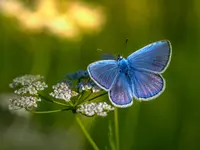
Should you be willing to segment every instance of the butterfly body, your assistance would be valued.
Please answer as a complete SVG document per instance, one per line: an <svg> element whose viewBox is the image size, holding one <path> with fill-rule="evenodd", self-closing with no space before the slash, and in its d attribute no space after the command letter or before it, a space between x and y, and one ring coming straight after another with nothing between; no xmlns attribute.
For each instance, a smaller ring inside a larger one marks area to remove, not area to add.
<svg viewBox="0 0 200 150"><path fill-rule="evenodd" d="M118 61L119 71L127 74L129 69L129 65L126 59L122 58L120 59L118 59Z"/></svg>
<svg viewBox="0 0 200 150"><path fill-rule="evenodd" d="M150 44L135 52L130 55L126 59L120 56L119 56L117 60L106 60L98 61L93 63L88 66L88 71L90 76L92 80L104 90L108 91L109 98L113 105L117 107L126 107L131 106L133 102L133 98L145 101L156 98L158 96L164 91L165 87L165 81L160 73L163 73L167 67L169 63L171 56L171 47L170 42L165 40L166 41L160 41Z"/></svg>

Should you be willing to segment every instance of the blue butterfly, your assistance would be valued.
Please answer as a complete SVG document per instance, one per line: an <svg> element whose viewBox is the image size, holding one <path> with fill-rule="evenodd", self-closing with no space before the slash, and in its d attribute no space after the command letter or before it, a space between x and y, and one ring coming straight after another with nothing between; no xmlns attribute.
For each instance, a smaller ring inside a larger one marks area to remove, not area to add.
<svg viewBox="0 0 200 150"><path fill-rule="evenodd" d="M100 87L106 91L108 91L109 98L112 104L117 107L127 107L133 105L133 98L144 101L149 101L147 100L153 99L157 97L164 91L165 87L165 81L161 74L165 71L169 64L172 54L172 50L170 42L166 40L159 41L148 45L133 53L126 59L120 56L119 56L117 60L104 60L95 62L90 64L87 69L92 80Z"/></svg>

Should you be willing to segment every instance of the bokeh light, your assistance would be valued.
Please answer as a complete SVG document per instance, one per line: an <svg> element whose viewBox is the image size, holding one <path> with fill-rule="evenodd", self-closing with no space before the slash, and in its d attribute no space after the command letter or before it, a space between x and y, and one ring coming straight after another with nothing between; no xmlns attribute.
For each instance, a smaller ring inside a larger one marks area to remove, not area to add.
<svg viewBox="0 0 200 150"><path fill-rule="evenodd" d="M100 31L105 22L105 16L101 7L99 6L93 6L83 2L77 1L65 1L59 8L58 3L60 3L56 0L38 0L35 6L34 11L26 7L21 1L13 0L7 0L0 3L1 12L7 16L16 18L21 26L21 28L26 29L30 31L42 31L46 29L50 32L58 36L67 38L72 39L79 39L83 33L96 32Z"/></svg>

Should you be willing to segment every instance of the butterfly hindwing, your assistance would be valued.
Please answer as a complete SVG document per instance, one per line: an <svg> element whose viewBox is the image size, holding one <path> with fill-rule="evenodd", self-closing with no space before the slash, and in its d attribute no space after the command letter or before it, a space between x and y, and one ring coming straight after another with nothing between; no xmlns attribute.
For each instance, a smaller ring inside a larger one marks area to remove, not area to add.
<svg viewBox="0 0 200 150"><path fill-rule="evenodd" d="M130 74L132 81L133 85L132 83L135 98L139 99L140 100L149 100L154 98L160 95L164 90L165 86L165 82L161 75L156 73L148 72L150 71L138 70L132 70Z"/></svg>
<svg viewBox="0 0 200 150"><path fill-rule="evenodd" d="M117 107L127 107L131 105L132 105L133 101L132 102L133 96L133 92L132 88L131 79L124 73L120 73L118 77L116 79L112 87L109 92L109 98L113 105L115 105Z"/></svg>
<svg viewBox="0 0 200 150"><path fill-rule="evenodd" d="M164 72L164 71L167 67L169 63L171 55L171 46L169 41L165 40L163 41L161 41L155 42L146 46L135 52L129 56L128 55L127 61L128 61L130 66L137 69L143 69L159 73Z"/></svg>
<svg viewBox="0 0 200 150"><path fill-rule="evenodd" d="M88 71L90 76L97 85L98 85L105 90L108 91L111 87L113 83L119 72L119 70L118 65L116 60L101 60L103 61L98 61L93 63L88 66Z"/></svg>

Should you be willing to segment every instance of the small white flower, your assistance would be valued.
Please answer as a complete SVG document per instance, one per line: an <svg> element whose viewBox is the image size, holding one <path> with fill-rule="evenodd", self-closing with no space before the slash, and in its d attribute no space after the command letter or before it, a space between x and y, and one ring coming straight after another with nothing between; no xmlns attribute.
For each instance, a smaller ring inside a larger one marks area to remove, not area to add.
<svg viewBox="0 0 200 150"><path fill-rule="evenodd" d="M101 102L97 103L91 102L93 103L89 103L81 105L79 107L76 111L79 113L83 113L81 114L91 117L89 116L94 116L96 114L98 116L107 116L107 112L112 111L114 110L114 106L113 108L112 106L107 104L106 102Z"/></svg>
<svg viewBox="0 0 200 150"><path fill-rule="evenodd" d="M93 88L92 87L92 86L90 82L82 81L83 82L79 82L77 87L79 91L80 92L87 91Z"/></svg>
<svg viewBox="0 0 200 150"><path fill-rule="evenodd" d="M95 85L92 87L92 92L95 93L100 92L102 90L99 86Z"/></svg>
<svg viewBox="0 0 200 150"><path fill-rule="evenodd" d="M43 80L43 77L39 75L26 75L19 77L15 78L11 84L9 86L14 89L17 89L13 92L20 95L21 93L22 95L25 94L35 95L39 92L37 91L41 91L48 87L46 83L40 80Z"/></svg>
<svg viewBox="0 0 200 150"><path fill-rule="evenodd" d="M16 96L16 97L9 99L10 103L9 105L9 109L13 110L18 109L27 108L31 108L35 107L36 109L37 105L37 102L40 101L41 101L41 99L36 97L30 96Z"/></svg>
<svg viewBox="0 0 200 150"><path fill-rule="evenodd" d="M69 102L71 97L76 96L79 94L74 91L72 91L70 84L67 82L60 82L62 83L58 83L51 88L53 88L53 92L50 93L51 96L57 99L62 99L68 102Z"/></svg>
<svg viewBox="0 0 200 150"><path fill-rule="evenodd" d="M93 93L100 92L102 89L98 86L92 81L88 82L84 81L81 82L80 81L77 87L79 91L79 92L91 90Z"/></svg>

